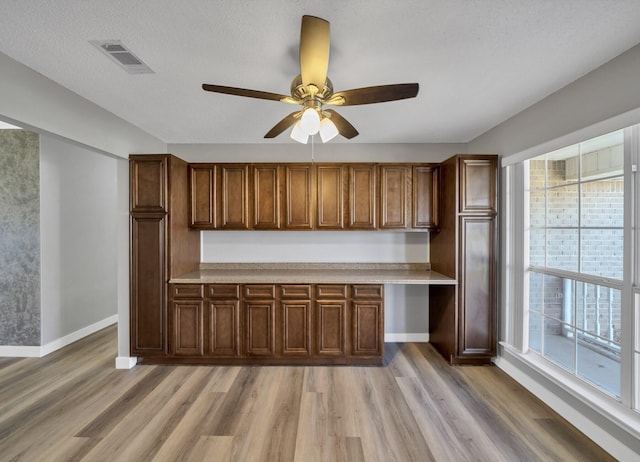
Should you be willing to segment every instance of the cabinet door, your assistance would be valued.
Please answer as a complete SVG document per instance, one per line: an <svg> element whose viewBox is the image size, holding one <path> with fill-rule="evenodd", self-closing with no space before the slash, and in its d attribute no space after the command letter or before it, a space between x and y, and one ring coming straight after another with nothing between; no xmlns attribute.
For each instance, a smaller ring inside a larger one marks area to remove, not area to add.
<svg viewBox="0 0 640 462"><path fill-rule="evenodd" d="M410 222L410 206L411 202L410 197L410 168L406 166L396 165L380 165L380 228L387 229L408 229Z"/></svg>
<svg viewBox="0 0 640 462"><path fill-rule="evenodd" d="M474 158L460 157L460 213L484 213L497 214L497 157L483 158L479 156L472 156Z"/></svg>
<svg viewBox="0 0 640 462"><path fill-rule="evenodd" d="M279 167L276 165L253 165L253 215L252 226L256 229L279 229L281 212L280 207L281 198L280 191L280 182Z"/></svg>
<svg viewBox="0 0 640 462"><path fill-rule="evenodd" d="M481 355L494 356L496 348L495 318L496 314L496 295L495 290L496 284L495 241L495 217L488 217L461 217L459 222L460 230L459 324L459 354L464 355Z"/></svg>
<svg viewBox="0 0 640 462"><path fill-rule="evenodd" d="M347 304L346 300L321 300L316 302L317 322L317 354L323 356L344 356L346 349L345 343L346 317L346 310Z"/></svg>
<svg viewBox="0 0 640 462"><path fill-rule="evenodd" d="M246 353L250 356L275 356L275 300L269 300L262 301L258 300L251 300L244 303L245 308L246 336Z"/></svg>
<svg viewBox="0 0 640 462"><path fill-rule="evenodd" d="M237 356L239 353L239 300L215 300L208 303L208 316L207 335L208 333L207 352L207 356Z"/></svg>
<svg viewBox="0 0 640 462"><path fill-rule="evenodd" d="M166 155L139 155L130 157L130 210L132 213L149 212L161 212L166 211L167 205L167 185L165 180L167 169L167 160Z"/></svg>
<svg viewBox="0 0 640 462"><path fill-rule="evenodd" d="M156 216L131 216L131 223L131 313L130 318L131 354L145 356L161 355L166 354L166 294L165 239L166 219L163 213Z"/></svg>
<svg viewBox="0 0 640 462"><path fill-rule="evenodd" d="M344 167L339 165L318 165L317 170L317 223L316 227L319 229L340 229L344 228Z"/></svg>
<svg viewBox="0 0 640 462"><path fill-rule="evenodd" d="M356 300L352 302L352 355L361 356L380 356L383 354L384 344L383 337L384 333L383 326L383 313L381 300Z"/></svg>
<svg viewBox="0 0 640 462"><path fill-rule="evenodd" d="M311 304L310 300L283 300L281 303L282 317L282 354L285 356L289 355L306 356L310 354L311 311Z"/></svg>
<svg viewBox="0 0 640 462"><path fill-rule="evenodd" d="M248 220L249 196L248 182L249 170L247 164L240 164L236 165L232 164L220 164L216 167L219 172L220 193L217 203L219 210L219 216L218 227L221 229L249 229Z"/></svg>
<svg viewBox="0 0 640 462"><path fill-rule="evenodd" d="M215 165L206 165L189 166L190 211L189 217L190 223L190 227L204 229L214 229L216 225L215 218L215 204L216 200L215 177Z"/></svg>
<svg viewBox="0 0 640 462"><path fill-rule="evenodd" d="M312 167L309 165L294 165L285 165L285 228L292 229L304 229L308 230L313 228L312 215L313 206L312 183Z"/></svg>
<svg viewBox="0 0 640 462"><path fill-rule="evenodd" d="M376 165L370 164L354 164L349 167L349 204L348 227L354 229L374 229L377 227L376 214L377 205L376 195L377 191L376 170Z"/></svg>
<svg viewBox="0 0 640 462"><path fill-rule="evenodd" d="M439 225L439 175L440 169L436 166L414 166L412 175L413 193L413 216L412 227L418 229L438 229Z"/></svg>
<svg viewBox="0 0 640 462"><path fill-rule="evenodd" d="M204 303L200 300L175 300L172 305L172 328L173 332L172 345L172 353L177 356L201 356L204 350L203 343L203 312L202 307Z"/></svg>

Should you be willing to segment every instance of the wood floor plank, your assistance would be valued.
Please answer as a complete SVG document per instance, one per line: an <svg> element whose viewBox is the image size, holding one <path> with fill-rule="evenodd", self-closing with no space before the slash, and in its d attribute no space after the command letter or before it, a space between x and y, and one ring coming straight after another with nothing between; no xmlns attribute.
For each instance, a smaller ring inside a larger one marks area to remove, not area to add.
<svg viewBox="0 0 640 462"><path fill-rule="evenodd" d="M496 367L451 367L427 344L399 343L386 345L385 367L285 367L138 366L128 371L115 370L112 363L117 353L116 328L111 327L45 357L0 361L0 461L149 461L320 461L503 461L608 461L614 459Z"/></svg>

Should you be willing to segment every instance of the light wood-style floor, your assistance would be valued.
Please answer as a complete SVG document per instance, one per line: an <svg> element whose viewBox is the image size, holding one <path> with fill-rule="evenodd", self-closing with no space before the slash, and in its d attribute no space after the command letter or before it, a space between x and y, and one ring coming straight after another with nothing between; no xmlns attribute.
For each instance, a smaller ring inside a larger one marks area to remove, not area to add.
<svg viewBox="0 0 640 462"><path fill-rule="evenodd" d="M115 325L41 359L0 359L0 461L8 461L238 461L387 461L591 461L612 459L587 438L495 367L449 367L428 344L386 344L386 367L254 367L138 366L129 371L115 370L116 334Z"/></svg>

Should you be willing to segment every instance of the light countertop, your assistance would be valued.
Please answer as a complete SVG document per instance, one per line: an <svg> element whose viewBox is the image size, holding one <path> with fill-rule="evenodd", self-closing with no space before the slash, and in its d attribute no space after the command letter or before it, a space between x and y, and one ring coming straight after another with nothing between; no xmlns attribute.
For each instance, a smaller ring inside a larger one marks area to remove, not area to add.
<svg viewBox="0 0 640 462"><path fill-rule="evenodd" d="M168 282L173 283L235 283L242 284L253 283L276 284L404 284L412 285L416 284L427 285L431 284L446 285L455 285L457 280L431 270L427 264L402 264L356 263L351 264L339 263L257 263L253 264L243 263L202 263L199 270L173 278Z"/></svg>

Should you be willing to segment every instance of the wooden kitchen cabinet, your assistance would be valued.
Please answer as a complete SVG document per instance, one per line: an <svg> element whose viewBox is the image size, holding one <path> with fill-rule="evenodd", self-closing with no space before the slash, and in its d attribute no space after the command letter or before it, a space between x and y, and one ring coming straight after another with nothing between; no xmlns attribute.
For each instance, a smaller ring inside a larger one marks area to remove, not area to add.
<svg viewBox="0 0 640 462"><path fill-rule="evenodd" d="M307 356L311 355L311 333L312 329L311 284L284 284L279 286L280 292L280 303L279 308L281 319L280 324L282 331L278 337L281 339L281 351L282 356Z"/></svg>
<svg viewBox="0 0 640 462"><path fill-rule="evenodd" d="M189 168L190 211L189 218L191 228L210 229L216 228L216 184L215 180L216 176L216 168L214 164L191 164Z"/></svg>
<svg viewBox="0 0 640 462"><path fill-rule="evenodd" d="M397 164L382 164L380 167L380 200L379 204L380 226L381 229L408 229L412 223L411 216L411 167L407 165Z"/></svg>
<svg viewBox="0 0 640 462"><path fill-rule="evenodd" d="M247 356L264 356L271 357L275 356L276 351L275 344L276 313L275 290L275 285L245 285L243 302L244 312L246 341L245 342L245 351Z"/></svg>
<svg viewBox="0 0 640 462"><path fill-rule="evenodd" d="M148 358L165 356L169 353L168 300L168 279L197 269L200 258L200 237L198 232L189 229L189 204L187 163L169 154L151 155L131 155L129 164L130 178L130 231L131 235L130 318L130 354L135 357Z"/></svg>
<svg viewBox="0 0 640 462"><path fill-rule="evenodd" d="M344 210L345 196L344 192L345 172L345 167L341 165L324 164L316 166L317 184L317 209L316 229L344 229Z"/></svg>
<svg viewBox="0 0 640 462"><path fill-rule="evenodd" d="M462 155L449 159L441 164L441 175L444 201L441 213L440 232L431 234L431 266L433 270L454 278L458 281L458 287L433 285L429 287L429 312L430 342L451 364L488 364L496 353L497 287L497 183L497 156L487 155L478 156Z"/></svg>
<svg viewBox="0 0 640 462"><path fill-rule="evenodd" d="M384 351L384 324L383 301L383 291L384 285L353 285L352 290L351 313L352 334L351 349L351 354L357 356L382 356Z"/></svg>
<svg viewBox="0 0 640 462"><path fill-rule="evenodd" d="M253 216L251 225L253 229L273 230L281 228L281 194L280 187L281 181L280 166L273 164L255 164L252 166L253 192Z"/></svg>
<svg viewBox="0 0 640 462"><path fill-rule="evenodd" d="M349 169L348 217L347 228L354 229L371 230L377 228L377 164L350 164Z"/></svg>
<svg viewBox="0 0 640 462"><path fill-rule="evenodd" d="M440 167L432 165L413 165L412 180L413 191L412 200L413 216L412 228L417 229L422 229L437 230L439 226L440 200Z"/></svg>
<svg viewBox="0 0 640 462"><path fill-rule="evenodd" d="M284 228L296 230L309 230L313 229L313 211L315 207L315 199L313 193L313 169L311 164L285 164L284 168L285 182L285 207Z"/></svg>
<svg viewBox="0 0 640 462"><path fill-rule="evenodd" d="M217 221L219 229L232 230L244 230L249 229L249 166L246 164L218 164L216 170L218 189L217 193L218 199L215 203L217 210Z"/></svg>
<svg viewBox="0 0 640 462"><path fill-rule="evenodd" d="M316 297L315 305L317 326L316 333L317 348L316 353L319 356L336 356L341 357L346 355L348 290L348 286L343 284L320 284L315 287Z"/></svg>
<svg viewBox="0 0 640 462"><path fill-rule="evenodd" d="M207 344L206 356L217 357L236 357L240 355L240 286L236 284L208 284L206 292L208 299L206 303L207 310L206 323L206 332Z"/></svg>
<svg viewBox="0 0 640 462"><path fill-rule="evenodd" d="M203 321L203 300L174 300L172 304L173 311L171 319L171 329L173 333L171 344L171 351L173 355L180 356L202 356L204 352Z"/></svg>

